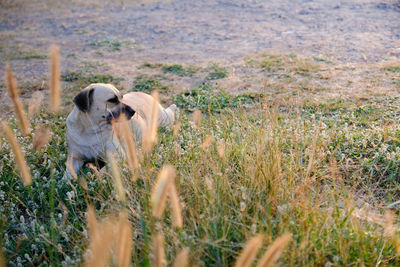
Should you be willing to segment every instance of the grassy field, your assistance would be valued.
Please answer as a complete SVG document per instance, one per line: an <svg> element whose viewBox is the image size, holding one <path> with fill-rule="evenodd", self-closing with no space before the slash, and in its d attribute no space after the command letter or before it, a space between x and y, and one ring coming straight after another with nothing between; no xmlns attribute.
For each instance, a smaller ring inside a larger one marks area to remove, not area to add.
<svg viewBox="0 0 400 267"><path fill-rule="evenodd" d="M38 152L32 148L33 135L23 136L13 115L7 118L25 154L33 179L31 187L22 183L8 142L2 136L0 155L0 228L4 258L10 266L49 265L81 265L91 255L86 251L94 234L87 213L89 206L93 206L99 221L114 218L127 213L133 241L130 260L134 266L149 266L160 258L159 247L165 249L165 259L161 264L172 264L181 250L188 247L191 266L232 266L248 240L261 233L260 249L254 251L258 261L276 238L289 233L291 238L278 261L282 266L399 266L400 238L398 213L400 158L399 96L372 89L380 84L390 83L389 88L398 88L400 81L400 67L396 65L374 66L375 80L364 82L364 88L340 95L335 93L336 73L352 71L325 58L300 58L294 55L262 55L247 58L241 70L246 73L246 81L261 84L261 89L256 92L230 94L228 85L233 75L227 67L215 63L203 67L146 63L140 67L153 72L137 76L128 90L159 91L164 102L178 104L182 114L174 129L159 129L158 143L148 155L138 148L140 166L135 172L136 179L132 179L125 162L118 164L125 200L121 199L121 191L112 172L101 173L97 168L85 167L78 179L63 179L67 152L65 120L71 107L71 97L90 82L109 82L118 85L120 78L86 68L62 73L63 86L66 90L63 109L54 115L42 104L41 111L30 118L30 126L46 125L51 128L51 141ZM182 211L183 227L174 227L173 212L168 205L161 219L154 217L151 196L160 170L168 164L175 167L177 174L174 182ZM202 79L196 86L176 93L166 81L198 75ZM194 110L202 110L201 117L192 115ZM157 236L165 237L161 245Z"/></svg>

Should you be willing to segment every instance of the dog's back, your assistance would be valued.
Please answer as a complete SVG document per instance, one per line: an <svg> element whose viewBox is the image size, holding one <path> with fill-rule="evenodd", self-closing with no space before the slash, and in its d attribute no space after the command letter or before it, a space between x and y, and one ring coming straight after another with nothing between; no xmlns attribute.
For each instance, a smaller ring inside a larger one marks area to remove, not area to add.
<svg viewBox="0 0 400 267"><path fill-rule="evenodd" d="M131 107L136 113L131 119L132 127L137 139L141 141L142 135L145 131L146 127L150 126L151 119L153 106L155 100L151 95L141 92L131 92L124 95L122 101L125 104ZM179 111L175 104L171 105L166 109L163 108L161 104L157 103L158 109L157 123L158 127L163 126L168 126L173 124L175 120L176 114Z"/></svg>

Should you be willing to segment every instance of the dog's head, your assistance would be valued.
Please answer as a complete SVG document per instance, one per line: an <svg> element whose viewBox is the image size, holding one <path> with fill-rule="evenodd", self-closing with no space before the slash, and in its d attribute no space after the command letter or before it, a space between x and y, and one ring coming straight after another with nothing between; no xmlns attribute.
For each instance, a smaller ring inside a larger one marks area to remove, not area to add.
<svg viewBox="0 0 400 267"><path fill-rule="evenodd" d="M82 90L79 94L74 97L73 101L77 108L82 112L87 114L94 123L98 124L102 122L110 123L114 119L118 119L121 114L125 114L125 116L129 119L136 113L132 108L127 105L123 103L123 96L120 91L116 89L113 85L97 83L98 84L92 84Z"/></svg>

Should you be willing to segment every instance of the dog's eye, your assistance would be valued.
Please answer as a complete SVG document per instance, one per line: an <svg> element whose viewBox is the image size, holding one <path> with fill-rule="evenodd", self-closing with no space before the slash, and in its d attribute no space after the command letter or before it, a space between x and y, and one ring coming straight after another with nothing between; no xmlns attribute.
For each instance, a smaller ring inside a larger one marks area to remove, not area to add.
<svg viewBox="0 0 400 267"><path fill-rule="evenodd" d="M108 99L107 102L114 104L118 104L119 102L118 98L116 95L115 97Z"/></svg>

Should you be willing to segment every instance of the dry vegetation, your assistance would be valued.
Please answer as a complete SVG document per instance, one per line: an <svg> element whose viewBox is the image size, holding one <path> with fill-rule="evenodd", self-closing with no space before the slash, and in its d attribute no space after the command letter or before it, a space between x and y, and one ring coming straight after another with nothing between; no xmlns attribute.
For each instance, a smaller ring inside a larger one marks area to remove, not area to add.
<svg viewBox="0 0 400 267"><path fill-rule="evenodd" d="M51 112L44 107L28 118L30 125L46 125L29 134L24 131L24 110L16 94L13 98L17 112L7 118L12 130L3 122L4 136L1 141L0 182L0 225L4 258L12 266L41 265L71 265L104 266L112 262L117 266L167 266L234 266L271 266L277 262L286 266L379 265L399 266L400 240L398 212L400 161L400 128L398 124L399 96L380 93L399 86L399 65L369 66L380 79L368 82L384 89L368 93L368 85L352 92L338 85L343 77L335 77L338 72L346 72L344 67L322 58L306 59L291 55L263 55L249 58L235 75L227 68L214 64L202 72L203 82L191 89L176 94L173 99L181 109L180 119L172 129L151 129L147 148L136 147L129 130L124 123L121 135L128 152L126 163L116 155L109 155L109 165L104 172L92 163L72 180L62 178L66 159L65 120L69 108ZM257 86L256 93L232 95L223 90L229 84L238 83L239 79ZM184 66L160 64L153 68L149 62L145 68L181 77L189 73ZM57 59L53 53L52 108L57 110ZM77 91L83 85L78 76L65 85ZM151 91L158 83L142 81L141 87ZM191 75L200 69L191 67Z"/></svg>

